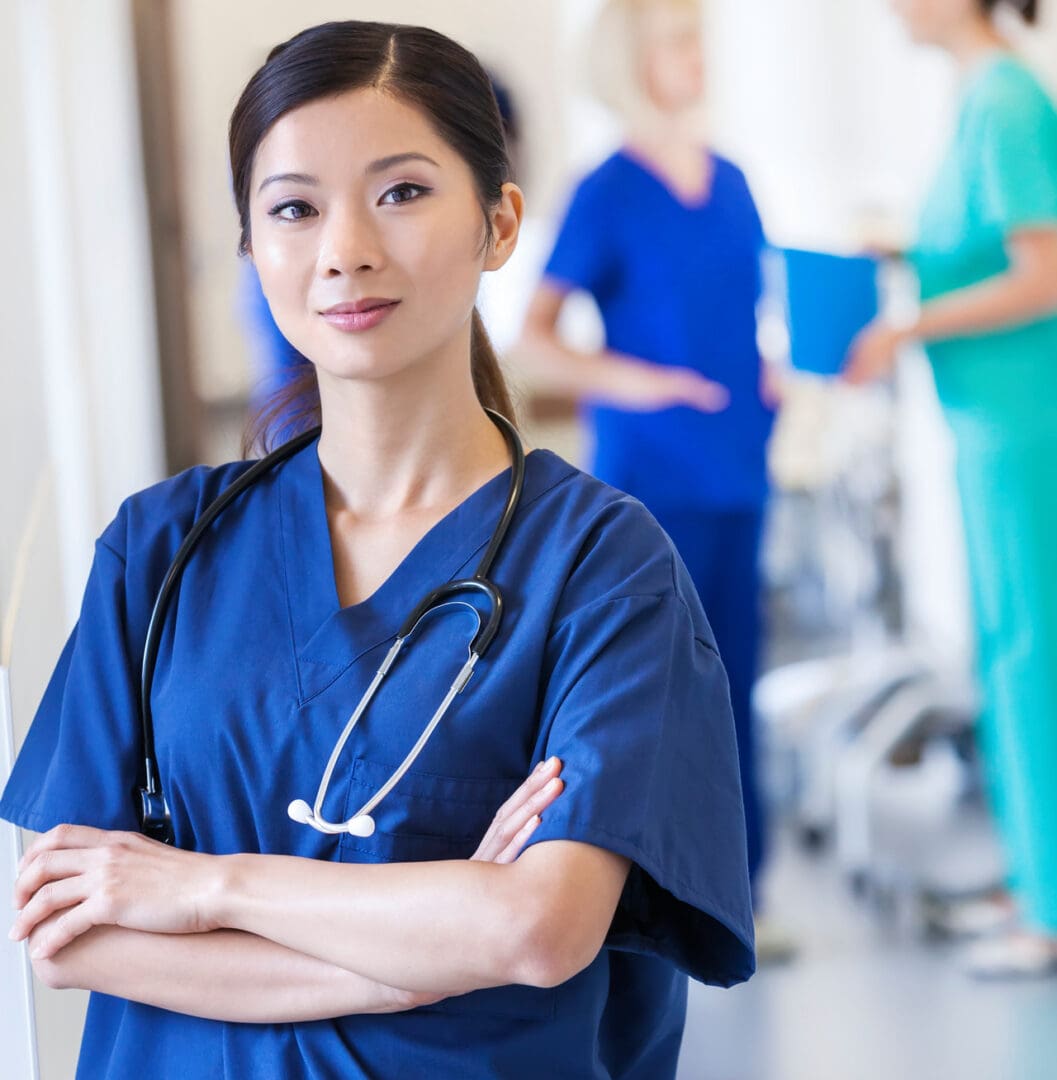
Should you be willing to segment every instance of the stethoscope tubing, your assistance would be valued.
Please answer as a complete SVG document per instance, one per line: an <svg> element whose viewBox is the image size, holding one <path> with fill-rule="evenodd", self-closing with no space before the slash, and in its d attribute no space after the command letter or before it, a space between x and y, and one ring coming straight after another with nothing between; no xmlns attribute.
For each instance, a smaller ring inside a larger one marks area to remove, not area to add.
<svg viewBox="0 0 1057 1080"><path fill-rule="evenodd" d="M404 775L473 671L473 667L497 635L503 612L502 594L487 577L517 509L524 486L525 451L514 425L498 412L485 410L504 436L511 454L511 481L503 511L486 550L472 578L448 582L431 591L416 606L397 632L396 640L346 726L332 754L317 795L316 804L306 822L325 832L348 831L348 823L327 823L322 817L322 801L340 752L405 642L427 612L449 602L460 593L475 592L487 597L489 612L470 644L469 657L414 747L387 782L350 822L359 817L370 821L369 815ZM140 694L144 785L138 789L137 804L143 833L168 843L174 842L171 818L157 767L151 696L158 654L166 616L192 553L217 517L258 479L320 437L320 426L293 437L248 468L211 503L193 525L174 556L157 595L148 624L141 667Z"/></svg>

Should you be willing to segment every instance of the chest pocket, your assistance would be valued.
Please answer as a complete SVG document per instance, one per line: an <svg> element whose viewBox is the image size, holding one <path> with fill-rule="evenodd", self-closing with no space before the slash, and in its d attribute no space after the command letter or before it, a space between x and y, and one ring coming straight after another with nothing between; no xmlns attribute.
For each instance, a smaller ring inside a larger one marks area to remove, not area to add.
<svg viewBox="0 0 1057 1080"><path fill-rule="evenodd" d="M339 848L341 860L353 862L408 862L468 858L473 854L498 809L519 785L521 778L507 779L454 778L409 770L374 812L376 828L372 836L364 838L343 834ZM394 772L396 765L356 759L349 783L343 819L347 820L378 791Z"/></svg>
<svg viewBox="0 0 1057 1080"><path fill-rule="evenodd" d="M360 838L343 833L339 848L342 862L405 862L467 859L473 854L499 807L519 785L522 779L465 779L408 771L375 812L376 828L372 837ZM547 1021L554 1016L558 990L512 985L471 992L444 1000L419 1011ZM396 766L357 758L349 785L344 820L357 811L390 777Z"/></svg>

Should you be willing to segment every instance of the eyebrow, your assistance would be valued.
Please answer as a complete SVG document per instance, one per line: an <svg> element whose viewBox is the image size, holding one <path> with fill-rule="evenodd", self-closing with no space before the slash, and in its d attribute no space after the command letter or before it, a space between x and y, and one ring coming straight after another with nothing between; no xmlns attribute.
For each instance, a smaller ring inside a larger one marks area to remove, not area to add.
<svg viewBox="0 0 1057 1080"><path fill-rule="evenodd" d="M378 159L370 163L365 170L368 175L373 175L409 161L423 161L440 168L439 164L434 160L426 155L418 152L406 152L391 155ZM267 186L273 183L284 181L299 183L311 186L318 186L320 182L318 178L312 175L302 173L286 172L271 175L263 180L258 190L258 194Z"/></svg>

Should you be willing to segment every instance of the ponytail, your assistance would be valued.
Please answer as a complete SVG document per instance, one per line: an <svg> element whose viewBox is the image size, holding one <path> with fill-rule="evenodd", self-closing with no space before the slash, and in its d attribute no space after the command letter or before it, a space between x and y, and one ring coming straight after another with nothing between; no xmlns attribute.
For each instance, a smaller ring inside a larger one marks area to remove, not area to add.
<svg viewBox="0 0 1057 1080"><path fill-rule="evenodd" d="M471 330L471 372L475 391L482 406L498 413L516 425L516 415L508 387L496 354L476 306L473 311Z"/></svg>

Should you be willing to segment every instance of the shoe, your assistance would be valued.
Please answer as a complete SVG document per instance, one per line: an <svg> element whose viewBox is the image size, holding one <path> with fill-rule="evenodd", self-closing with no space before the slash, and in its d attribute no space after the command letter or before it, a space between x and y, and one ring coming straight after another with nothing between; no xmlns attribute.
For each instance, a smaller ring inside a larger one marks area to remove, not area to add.
<svg viewBox="0 0 1057 1080"><path fill-rule="evenodd" d="M928 932L941 937L953 939L976 938L1012 929L1016 925L1017 913L1016 905L1007 894L997 893L992 895L954 901L927 900L924 904L923 917L925 927Z"/></svg>
<svg viewBox="0 0 1057 1080"><path fill-rule="evenodd" d="M968 974L975 978L983 980L1009 980L1035 978L1057 975L1057 938L1043 935L1026 933L1022 931L984 940L966 948L964 965Z"/></svg>
<svg viewBox="0 0 1057 1080"><path fill-rule="evenodd" d="M755 920L755 937L757 966L785 964L793 960L799 951L797 941L787 932L767 918L758 916Z"/></svg>

